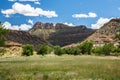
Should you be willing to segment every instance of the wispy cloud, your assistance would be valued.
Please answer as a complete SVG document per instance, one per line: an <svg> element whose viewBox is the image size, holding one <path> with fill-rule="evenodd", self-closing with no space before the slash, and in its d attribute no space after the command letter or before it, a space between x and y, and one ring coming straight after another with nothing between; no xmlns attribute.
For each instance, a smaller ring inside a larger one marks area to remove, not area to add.
<svg viewBox="0 0 120 80"><path fill-rule="evenodd" d="M89 12L88 14L73 14L72 17L75 18L93 18L97 17L97 14L93 12Z"/></svg>
<svg viewBox="0 0 120 80"><path fill-rule="evenodd" d="M64 22L66 23L62 23L69 26L76 26L72 23Z"/></svg>
<svg viewBox="0 0 120 80"><path fill-rule="evenodd" d="M38 2L34 2L34 4L39 4L40 5L42 3Z"/></svg>
<svg viewBox="0 0 120 80"><path fill-rule="evenodd" d="M39 4L40 6L40 1L38 0L9 0L7 1L14 2L33 2L35 4Z"/></svg>
<svg viewBox="0 0 120 80"><path fill-rule="evenodd" d="M16 0L9 0L7 1L14 2L18 0Z"/></svg>
<svg viewBox="0 0 120 80"><path fill-rule="evenodd" d="M58 17L58 16L55 11L51 11L47 10L47 11L40 8L35 8L30 5L31 4L27 4L25 5L17 2L13 4L11 9L1 10L1 13L5 14L6 17L10 17L10 15L16 14L20 14L26 16L44 16L48 18L57 17Z"/></svg>
<svg viewBox="0 0 120 80"><path fill-rule="evenodd" d="M17 0L20 1L26 1L35 2L40 0Z"/></svg>
<svg viewBox="0 0 120 80"><path fill-rule="evenodd" d="M95 24L91 24L91 28L94 29L98 29L102 27L105 23L109 22L112 18L101 18L103 17L99 18L97 22Z"/></svg>
<svg viewBox="0 0 120 80"><path fill-rule="evenodd" d="M28 22L29 24L33 25L33 20L29 19Z"/></svg>

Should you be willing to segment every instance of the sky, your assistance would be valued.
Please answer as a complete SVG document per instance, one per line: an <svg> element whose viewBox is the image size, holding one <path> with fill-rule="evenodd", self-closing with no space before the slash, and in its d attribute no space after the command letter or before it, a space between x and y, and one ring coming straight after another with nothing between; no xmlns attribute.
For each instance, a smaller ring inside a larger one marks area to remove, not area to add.
<svg viewBox="0 0 120 80"><path fill-rule="evenodd" d="M0 0L0 20L5 28L15 30L23 30L25 31L30 29L35 23L39 21L45 23L47 22L55 24L57 23L61 23L72 26L79 25L84 25L88 27L89 28L95 29L99 29L103 24L107 23L110 19L115 18L119 18L120 16L120 0Z"/></svg>

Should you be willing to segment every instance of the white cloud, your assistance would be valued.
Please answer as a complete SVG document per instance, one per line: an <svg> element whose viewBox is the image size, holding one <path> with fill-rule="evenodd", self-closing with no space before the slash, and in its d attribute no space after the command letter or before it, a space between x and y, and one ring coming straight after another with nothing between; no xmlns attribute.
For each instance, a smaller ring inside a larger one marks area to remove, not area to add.
<svg viewBox="0 0 120 80"><path fill-rule="evenodd" d="M76 26L74 24L65 22L66 23L62 23L69 26Z"/></svg>
<svg viewBox="0 0 120 80"><path fill-rule="evenodd" d="M9 0L7 1L14 2L18 0L16 0Z"/></svg>
<svg viewBox="0 0 120 80"><path fill-rule="evenodd" d="M23 24L19 25L21 26L15 25L11 25L11 23L10 23L6 21L6 22L3 23L3 27L7 29L14 30L21 30L25 31L30 29L31 28L33 27L31 25Z"/></svg>
<svg viewBox="0 0 120 80"><path fill-rule="evenodd" d="M102 27L103 25L111 20L111 18L99 18L96 24L91 24L91 28L94 29L98 29Z"/></svg>
<svg viewBox="0 0 120 80"><path fill-rule="evenodd" d="M32 25L33 25L33 20L29 19L28 22L29 23Z"/></svg>
<svg viewBox="0 0 120 80"><path fill-rule="evenodd" d="M25 1L34 2L38 2L40 0L17 0L20 1L27 2Z"/></svg>
<svg viewBox="0 0 120 80"><path fill-rule="evenodd" d="M12 9L2 10L1 12L7 16L5 17L10 17L10 15L14 14L18 14L16 13L26 16L44 16L48 18L57 17L58 17L58 16L55 11L48 11L50 10L46 11L40 8L35 8L28 4L25 5L17 2L12 5Z"/></svg>
<svg viewBox="0 0 120 80"><path fill-rule="evenodd" d="M89 14L73 14L72 17L75 18L93 18L97 17L97 14L92 12L87 13Z"/></svg>
<svg viewBox="0 0 120 80"><path fill-rule="evenodd" d="M11 23L7 22L4 22L3 24L4 28L14 30L19 30L18 26L12 26Z"/></svg>
<svg viewBox="0 0 120 80"><path fill-rule="evenodd" d="M11 2L17 2L15 1L22 2L33 2L35 4L39 4L40 6L40 1L38 0L7 0Z"/></svg>
<svg viewBox="0 0 120 80"><path fill-rule="evenodd" d="M34 2L34 4L39 4L40 6L40 2L36 1L38 2Z"/></svg>
<svg viewBox="0 0 120 80"><path fill-rule="evenodd" d="M17 1L24 2L34 2L34 4L39 4L40 6L40 1L38 0L19 0Z"/></svg>
<svg viewBox="0 0 120 80"><path fill-rule="evenodd" d="M25 31L30 29L31 28L33 27L30 25L25 24L21 24L19 27L19 30L24 30Z"/></svg>
<svg viewBox="0 0 120 80"><path fill-rule="evenodd" d="M10 17L10 14L15 14L15 11L13 9L10 9L6 10L2 10L1 13L5 14L5 17Z"/></svg>

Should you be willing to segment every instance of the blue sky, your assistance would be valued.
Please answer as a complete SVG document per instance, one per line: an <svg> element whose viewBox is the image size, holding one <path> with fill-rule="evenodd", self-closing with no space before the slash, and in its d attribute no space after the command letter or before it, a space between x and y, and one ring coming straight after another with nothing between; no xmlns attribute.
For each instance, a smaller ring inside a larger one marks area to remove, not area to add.
<svg viewBox="0 0 120 80"><path fill-rule="evenodd" d="M63 23L67 25L85 25L89 28L97 29L101 27L104 23L108 22L111 18L116 18L120 17L120 0L83 0L1 0L0 3L0 20L4 25L7 28L12 29L23 30L27 30L31 28L35 22L40 21L44 23L48 22L56 24L57 23Z"/></svg>

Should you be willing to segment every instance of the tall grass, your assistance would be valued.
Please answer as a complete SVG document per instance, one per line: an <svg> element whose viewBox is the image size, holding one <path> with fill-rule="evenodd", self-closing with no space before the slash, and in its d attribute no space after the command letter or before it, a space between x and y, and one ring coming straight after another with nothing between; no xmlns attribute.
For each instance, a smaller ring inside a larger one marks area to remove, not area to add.
<svg viewBox="0 0 120 80"><path fill-rule="evenodd" d="M119 80L120 78L120 58L112 57L103 57L85 56L68 56L63 55L65 56L56 56L52 57L48 56L40 56L22 57L18 57L4 58L0 58L0 80Z"/></svg>

